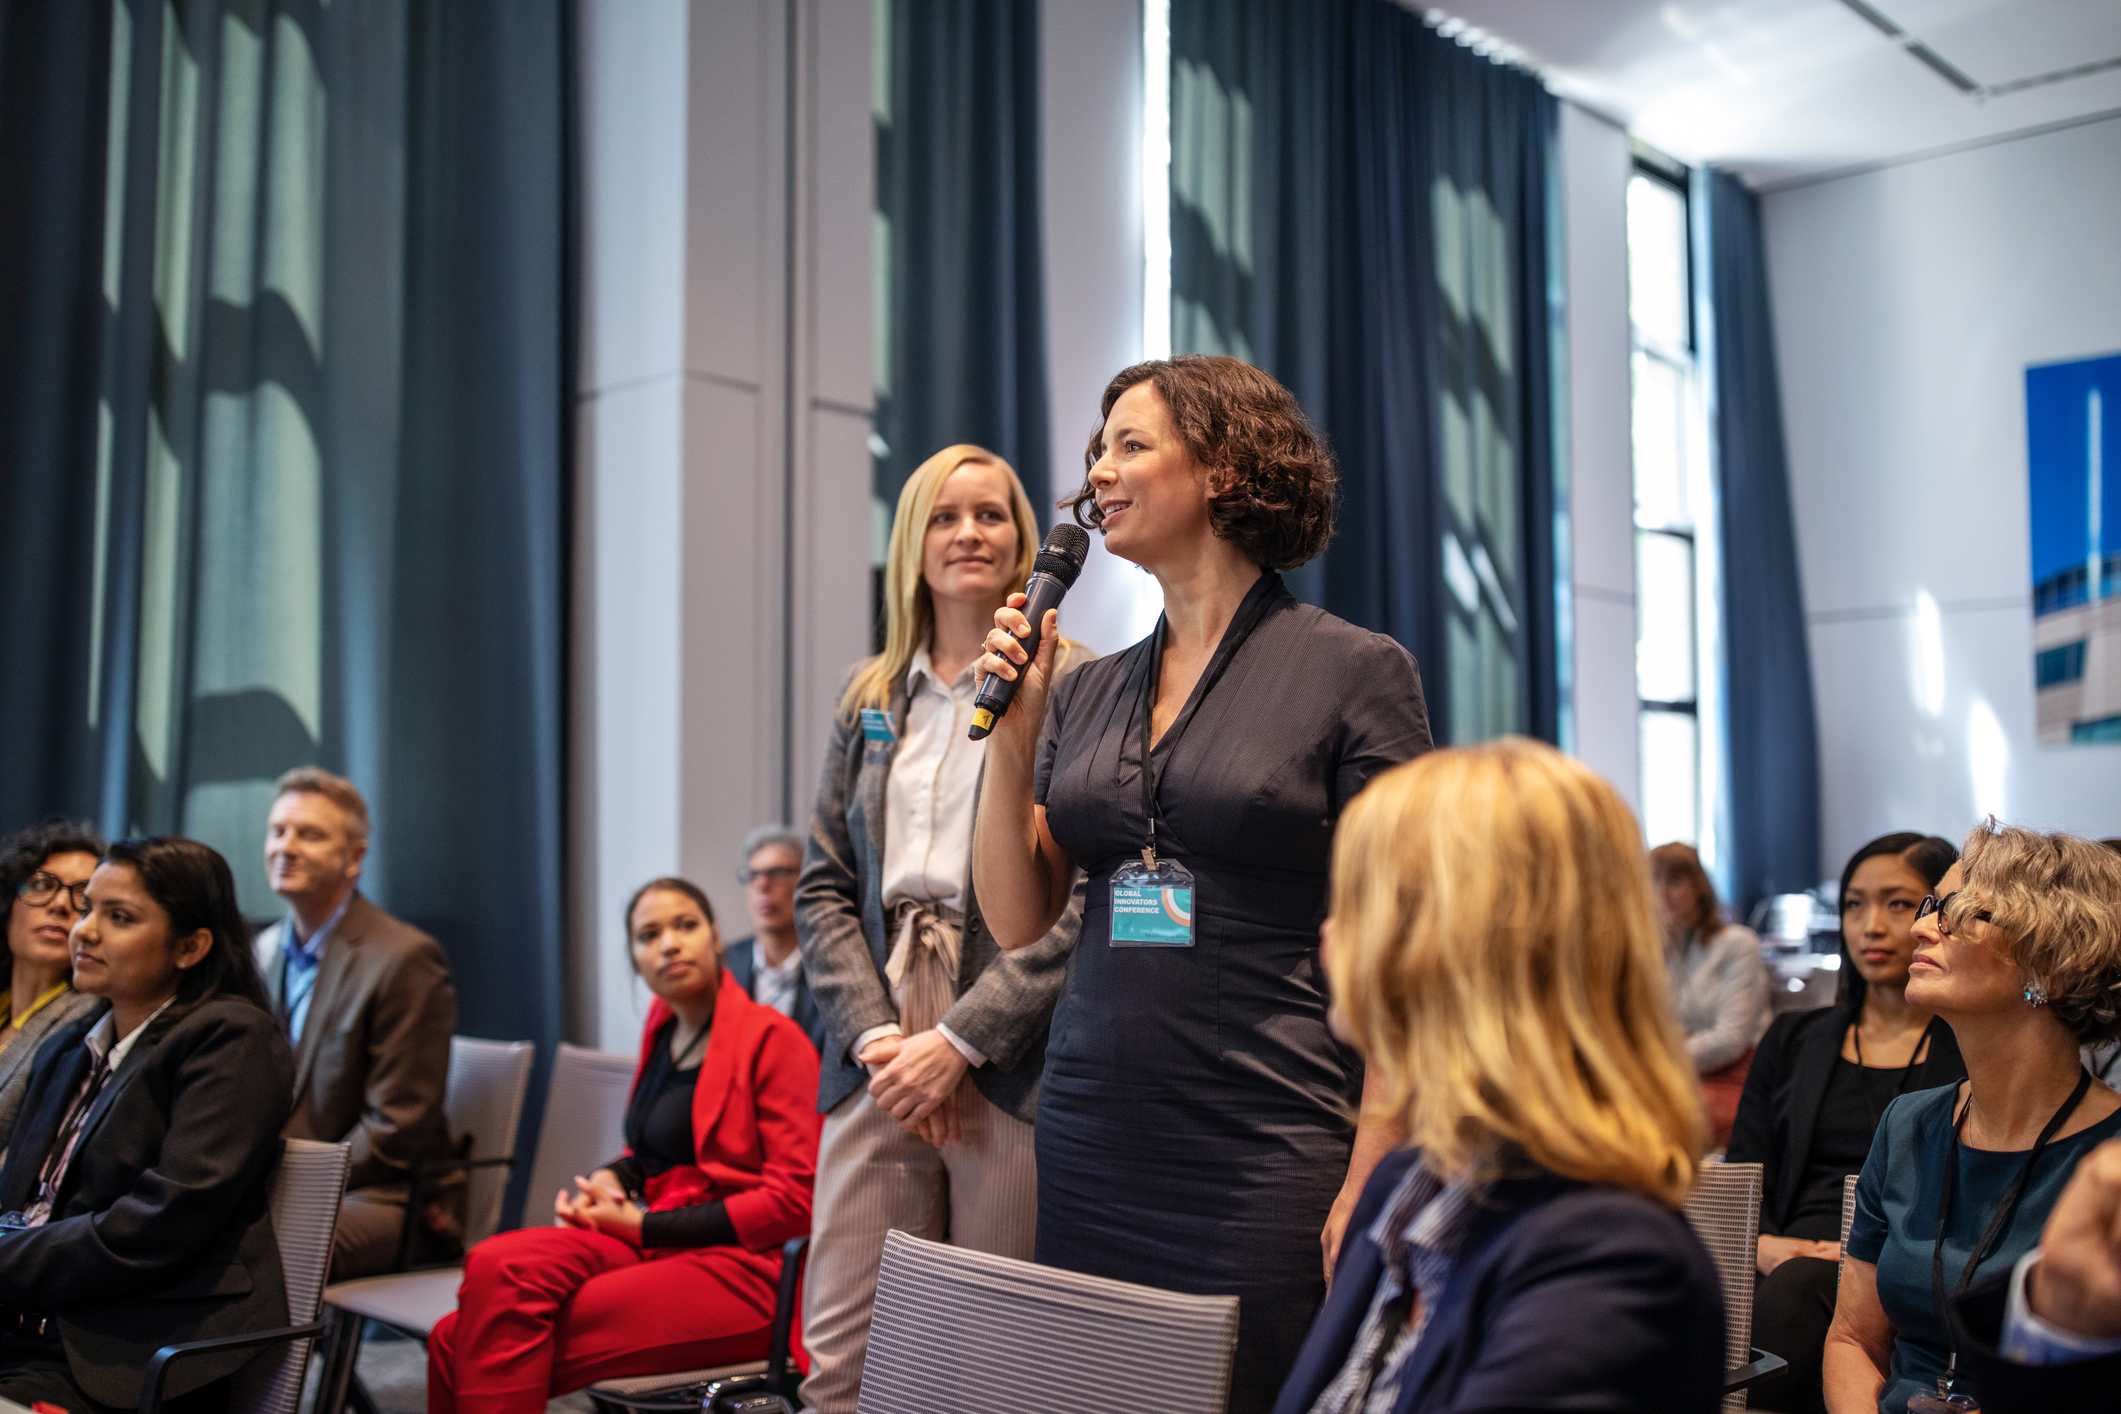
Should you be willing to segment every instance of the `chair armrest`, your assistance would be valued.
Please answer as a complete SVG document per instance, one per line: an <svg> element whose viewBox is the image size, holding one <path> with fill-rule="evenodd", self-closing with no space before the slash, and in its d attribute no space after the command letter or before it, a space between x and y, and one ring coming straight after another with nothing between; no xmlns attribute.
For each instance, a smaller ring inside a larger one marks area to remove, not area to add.
<svg viewBox="0 0 2121 1414"><path fill-rule="evenodd" d="M141 1414L158 1414L162 1400L162 1391L168 1367L181 1359L201 1354L289 1343L303 1339L315 1339L323 1334L324 1322L316 1321L310 1323L230 1336L201 1339L162 1346L150 1359L144 1369L140 1408Z"/></svg>
<svg viewBox="0 0 2121 1414"><path fill-rule="evenodd" d="M1762 1378L1779 1372L1787 1368L1787 1361L1782 1357L1753 1347L1751 1351L1754 1358L1748 1363L1727 1371L1722 1389L1726 1394L1745 1389Z"/></svg>

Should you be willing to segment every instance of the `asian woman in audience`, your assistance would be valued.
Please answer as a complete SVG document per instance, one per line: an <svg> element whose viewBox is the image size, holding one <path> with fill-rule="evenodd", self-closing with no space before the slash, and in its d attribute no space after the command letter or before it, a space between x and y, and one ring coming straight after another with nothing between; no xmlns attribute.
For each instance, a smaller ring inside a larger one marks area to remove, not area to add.
<svg viewBox="0 0 2121 1414"><path fill-rule="evenodd" d="M289 1316L280 1255L268 1209L269 1182L281 1155L291 1056L267 1005L227 864L217 852L188 839L157 839L112 845L83 885L61 856L76 919L69 938L75 987L96 1005L49 1036L40 1048L0 1177L0 1396L28 1406L40 1400L80 1414L138 1406L145 1364L165 1344L278 1328ZM260 1352L243 1348L185 1358L169 1366L163 1409L221 1410L230 1378Z"/></svg>
<svg viewBox="0 0 2121 1414"><path fill-rule="evenodd" d="M710 904L695 884L660 877L640 887L625 910L624 923L633 965L654 997L644 1025L640 1064L624 1117L625 1153L553 1196L554 1225L507 1232L476 1245L468 1255L455 1310L436 1326L427 1343L429 1411L542 1411L550 1398L605 1378L671 1372L764 1358L785 1240L808 1232L817 1144L815 1051L794 1021L749 999L723 968Z"/></svg>
<svg viewBox="0 0 2121 1414"><path fill-rule="evenodd" d="M1649 854L1674 1001L1690 1055L1706 1096L1714 1143L1721 1143L1729 1135L1754 1049L1771 1022L1768 976L1756 934L1726 917L1696 850L1680 842L1658 846Z"/></svg>
<svg viewBox="0 0 2121 1414"><path fill-rule="evenodd" d="M57 821L26 828L0 841L0 898L9 901L5 953L0 955L0 1151L4 1151L28 1083L32 1060L43 1038L98 1004L95 998L72 988L68 936L80 913L74 895L89 881L104 847L102 840L84 826Z"/></svg>
<svg viewBox="0 0 2121 1414"><path fill-rule="evenodd" d="M855 1408L883 1242L890 1228L999 1255L1032 1257L1036 1194L1033 1119L1051 1015L1081 920L1078 897L1021 952L1000 951L970 882L973 819L988 751L967 738L975 700L973 664L997 607L1029 577L1041 540L1031 504L1014 471L995 453L963 443L939 450L911 474L898 500L886 570L884 652L855 665L834 719L795 908L804 971L826 1024L818 1108L824 1113L816 1228L805 1290L805 1341L812 1362L802 1399L817 1414L849 1414ZM1064 640L1062 660L1070 668L1088 655Z"/></svg>
<svg viewBox="0 0 2121 1414"><path fill-rule="evenodd" d="M2074 1165L2098 1144L2121 1133L2121 1096L2095 1081L2081 1063L2080 1046L2121 1033L2121 858L2090 840L1989 824L1970 833L1957 862L1918 909L1906 1001L1950 1025L1967 1068L1965 1083L1903 1096L1887 1108L1861 1175L1824 1365L1825 1405L1836 1414L1924 1410L1946 1392L1965 1396L1970 1383L1947 1317L1950 1303L1987 1274L2008 1270L2034 1243Z"/></svg>
<svg viewBox="0 0 2121 1414"><path fill-rule="evenodd" d="M1430 1414L1466 1410L1645 1410L1697 1414L1717 1407L1724 1364L1724 1308L1714 1265L1681 1212L1707 1137L1698 1087L1672 1012L1637 823L1612 788L1583 766L1536 742L1509 740L1428 755L1378 776L1344 813L1333 848L1331 911L1323 934L1335 1026L1366 1058L1372 1099L1403 1119L1411 1144L1378 1164L1355 1210L1329 1296L1280 1395L1276 1414Z"/></svg>
<svg viewBox="0 0 2121 1414"><path fill-rule="evenodd" d="M1950 1026L1907 1001L1905 991L1914 949L1913 921L1917 908L1958 857L1956 848L1940 838L1898 832L1870 841L1852 855L1840 876L1840 997L1832 1007L1788 1013L1774 1022L1753 1059L1726 1156L1727 1162L1764 1164L1753 1344L1786 1359L1788 1367L1749 1390L1750 1407L1806 1414L1822 1408L1820 1360L1833 1311L1845 1179L1861 1168L1886 1105L1900 1095L1958 1081L1965 1073Z"/></svg>

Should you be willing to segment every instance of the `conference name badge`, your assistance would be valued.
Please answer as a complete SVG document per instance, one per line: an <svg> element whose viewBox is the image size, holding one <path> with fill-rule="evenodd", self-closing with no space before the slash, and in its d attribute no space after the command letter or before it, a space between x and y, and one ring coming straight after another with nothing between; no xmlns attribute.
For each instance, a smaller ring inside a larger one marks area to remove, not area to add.
<svg viewBox="0 0 2121 1414"><path fill-rule="evenodd" d="M1151 865L1133 861L1114 872L1110 887L1110 941L1112 947L1189 947L1194 945L1194 876L1174 860L1158 859Z"/></svg>
<svg viewBox="0 0 2121 1414"><path fill-rule="evenodd" d="M861 730L865 742L889 744L896 740L896 734L886 712L873 708L863 708L859 714Z"/></svg>

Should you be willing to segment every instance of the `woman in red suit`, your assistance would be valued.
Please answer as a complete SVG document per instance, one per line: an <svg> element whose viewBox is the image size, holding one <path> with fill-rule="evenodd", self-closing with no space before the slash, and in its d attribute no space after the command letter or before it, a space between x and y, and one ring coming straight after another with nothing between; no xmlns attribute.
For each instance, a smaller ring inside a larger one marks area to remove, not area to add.
<svg viewBox="0 0 2121 1414"><path fill-rule="evenodd" d="M629 903L625 921L634 964L656 997L646 1020L641 1063L625 1118L626 1153L554 1197L555 1226L504 1233L476 1246L468 1256L457 1309L434 1329L429 1342L429 1411L542 1411L549 1398L610 1377L670 1372L764 1357L785 1240L808 1232L818 1137L816 1052L794 1022L752 1001L725 975L709 902L690 882L663 877L643 886Z"/></svg>

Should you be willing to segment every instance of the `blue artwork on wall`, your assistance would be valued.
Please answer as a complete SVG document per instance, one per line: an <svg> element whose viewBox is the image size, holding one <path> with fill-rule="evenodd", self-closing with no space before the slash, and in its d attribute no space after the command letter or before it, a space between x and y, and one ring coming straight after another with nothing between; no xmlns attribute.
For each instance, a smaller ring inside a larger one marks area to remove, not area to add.
<svg viewBox="0 0 2121 1414"><path fill-rule="evenodd" d="M2047 744L2121 743L2121 352L2093 358L2031 366L2026 371L2026 398L2036 706L2040 740Z"/></svg>

